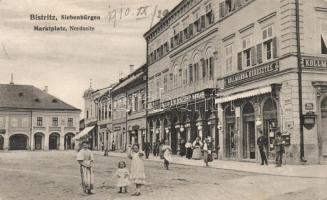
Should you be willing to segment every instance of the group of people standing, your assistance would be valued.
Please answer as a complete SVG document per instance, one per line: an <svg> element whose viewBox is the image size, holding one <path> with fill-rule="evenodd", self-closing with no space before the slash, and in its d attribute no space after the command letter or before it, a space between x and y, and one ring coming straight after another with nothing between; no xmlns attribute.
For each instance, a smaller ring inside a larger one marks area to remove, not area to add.
<svg viewBox="0 0 327 200"><path fill-rule="evenodd" d="M138 144L134 144L127 147L127 158L131 159L130 172L126 169L126 164L123 160L118 163L118 168L115 174L117 178L117 186L119 189L118 194L123 192L127 193L127 188L130 183L130 179L134 183L136 187L136 192L132 196L141 196L141 191L140 193L141 188L145 183L145 178L144 165L143 161L144 153L140 149ZM80 165L81 178L83 191L87 194L94 194L94 177L93 170L94 156L92 151L90 150L87 142L83 142L82 149L78 152L77 156L77 160Z"/></svg>
<svg viewBox="0 0 327 200"><path fill-rule="evenodd" d="M285 141L283 140L281 132L276 132L276 136L274 140L274 144L276 160L276 167L281 167L282 165L283 154L285 153L284 144L285 146ZM257 145L258 145L261 158L261 165L268 165L267 152L268 154L268 140L261 130L259 130L259 136L257 139Z"/></svg>

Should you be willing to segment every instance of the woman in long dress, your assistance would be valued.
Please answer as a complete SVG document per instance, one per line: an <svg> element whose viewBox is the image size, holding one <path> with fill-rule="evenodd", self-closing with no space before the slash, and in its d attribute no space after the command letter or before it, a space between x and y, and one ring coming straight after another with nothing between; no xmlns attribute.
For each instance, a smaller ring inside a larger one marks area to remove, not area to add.
<svg viewBox="0 0 327 200"><path fill-rule="evenodd" d="M202 141L201 143L200 137L197 137L195 141L193 143L193 151L192 158L196 160L200 160L201 158L201 149L203 145Z"/></svg>
<svg viewBox="0 0 327 200"><path fill-rule="evenodd" d="M140 152L139 145L137 144L132 144L134 145L130 148L129 146L127 153L128 153L128 159L129 157L132 161L131 162L131 168L130 173L131 171L130 177L132 181L136 186L136 192L132 195L135 196L140 196L141 194L140 192L141 188L145 183L145 179L144 164L142 159L144 155L144 154L141 150Z"/></svg>
<svg viewBox="0 0 327 200"><path fill-rule="evenodd" d="M185 145L186 151L186 158L191 159L192 157L192 150L193 152L192 148L192 144L190 140L189 139Z"/></svg>
<svg viewBox="0 0 327 200"><path fill-rule="evenodd" d="M164 165L166 170L170 169L169 168L169 164L171 161L171 154L172 150L170 146L169 147L169 143L167 139L165 142L165 143L162 148L163 155L164 161Z"/></svg>

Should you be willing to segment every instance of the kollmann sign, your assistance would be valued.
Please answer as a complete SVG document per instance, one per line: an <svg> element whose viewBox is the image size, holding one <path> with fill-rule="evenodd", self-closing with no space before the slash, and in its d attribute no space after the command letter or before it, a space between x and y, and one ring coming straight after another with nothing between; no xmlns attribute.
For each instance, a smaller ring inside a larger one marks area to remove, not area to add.
<svg viewBox="0 0 327 200"><path fill-rule="evenodd" d="M308 68L327 68L327 58L303 58L302 61L303 67Z"/></svg>

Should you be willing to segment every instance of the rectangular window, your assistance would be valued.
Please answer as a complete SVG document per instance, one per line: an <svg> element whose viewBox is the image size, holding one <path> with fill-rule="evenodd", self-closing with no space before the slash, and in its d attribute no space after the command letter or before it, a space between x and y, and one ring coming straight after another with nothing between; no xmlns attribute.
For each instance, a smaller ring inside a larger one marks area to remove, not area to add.
<svg viewBox="0 0 327 200"><path fill-rule="evenodd" d="M134 96L134 111L137 111L135 112L139 111L139 93L135 93Z"/></svg>
<svg viewBox="0 0 327 200"><path fill-rule="evenodd" d="M164 93L167 93L168 91L168 83L167 85L168 81L168 76L169 75L165 74L163 79L164 89Z"/></svg>
<svg viewBox="0 0 327 200"><path fill-rule="evenodd" d="M184 71L184 75L183 84L186 85L187 84L188 74L187 67Z"/></svg>
<svg viewBox="0 0 327 200"><path fill-rule="evenodd" d="M206 60L202 59L201 58L202 72L202 79L205 80L207 75L207 62L208 64L207 59Z"/></svg>
<svg viewBox="0 0 327 200"><path fill-rule="evenodd" d="M141 100L142 110L145 110L146 106L146 99L145 90L141 90Z"/></svg>
<svg viewBox="0 0 327 200"><path fill-rule="evenodd" d="M251 65L251 49L246 49L248 50L243 51L243 55L245 63L246 68L247 67L250 67Z"/></svg>
<svg viewBox="0 0 327 200"><path fill-rule="evenodd" d="M182 84L182 69L179 69L179 70L178 74L179 72L177 83L178 83L178 87L180 87Z"/></svg>
<svg viewBox="0 0 327 200"><path fill-rule="evenodd" d="M41 117L37 117L37 126L43 126L43 118Z"/></svg>
<svg viewBox="0 0 327 200"><path fill-rule="evenodd" d="M53 117L52 120L52 125L53 127L57 127L58 125L58 117Z"/></svg>
<svg viewBox="0 0 327 200"><path fill-rule="evenodd" d="M68 118L67 123L68 128L69 127L73 127L74 126L73 123L73 118Z"/></svg>
<svg viewBox="0 0 327 200"><path fill-rule="evenodd" d="M193 24L190 24L189 27L189 38L193 36Z"/></svg>
<svg viewBox="0 0 327 200"><path fill-rule="evenodd" d="M206 16L204 15L202 16L201 17L201 30L204 30L206 27Z"/></svg>
<svg viewBox="0 0 327 200"><path fill-rule="evenodd" d="M226 67L226 72L228 73L232 72L232 60L233 62L232 56L233 50L232 45L228 45L230 46L225 47L225 51Z"/></svg>

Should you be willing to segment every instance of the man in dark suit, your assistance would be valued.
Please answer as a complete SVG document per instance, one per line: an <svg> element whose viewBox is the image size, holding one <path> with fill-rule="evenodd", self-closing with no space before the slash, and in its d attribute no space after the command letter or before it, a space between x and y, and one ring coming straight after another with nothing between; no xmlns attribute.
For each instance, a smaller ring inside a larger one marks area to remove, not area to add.
<svg viewBox="0 0 327 200"><path fill-rule="evenodd" d="M274 143L275 147L276 155L276 167L281 167L282 165L282 161L284 150L284 142L281 135L281 132L277 132L276 134L276 138Z"/></svg>
<svg viewBox="0 0 327 200"><path fill-rule="evenodd" d="M150 143L149 142L145 142L144 144L144 148L146 159L150 158L149 157L150 151L151 146L150 148Z"/></svg>
<svg viewBox="0 0 327 200"><path fill-rule="evenodd" d="M259 134L260 134L257 140L257 144L259 148L261 157L261 165L265 165L264 164L268 165L267 156L266 154L267 150L267 139L263 133L262 130L259 130Z"/></svg>

